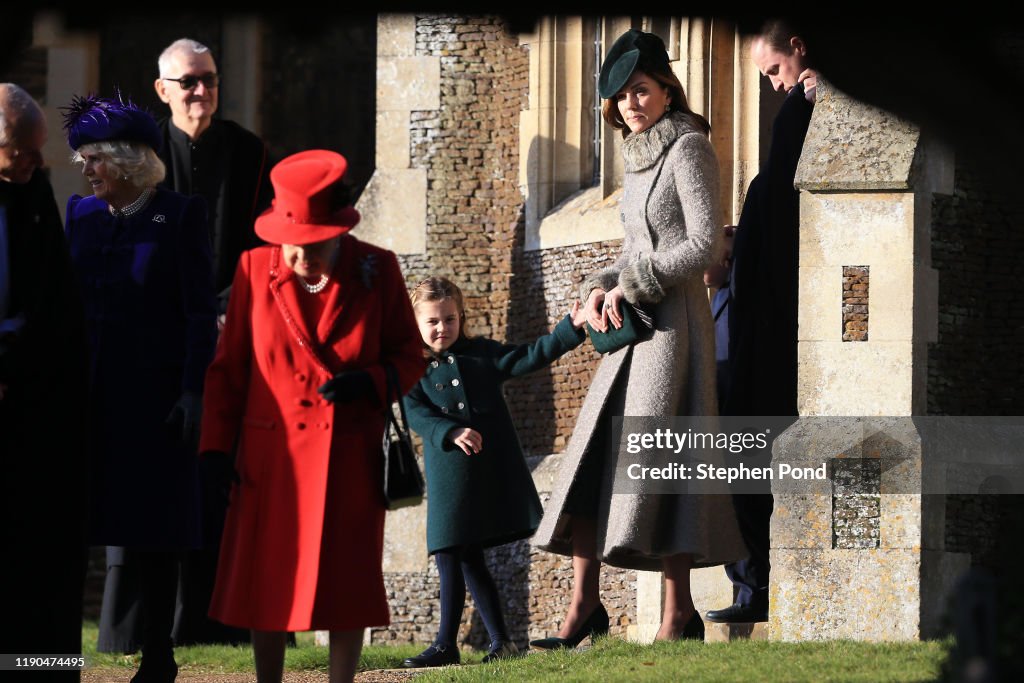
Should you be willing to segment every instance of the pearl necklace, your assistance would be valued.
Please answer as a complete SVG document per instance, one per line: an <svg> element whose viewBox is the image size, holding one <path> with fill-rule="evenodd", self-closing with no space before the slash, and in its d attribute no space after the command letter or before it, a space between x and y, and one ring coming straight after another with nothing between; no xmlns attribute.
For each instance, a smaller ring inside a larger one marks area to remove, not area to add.
<svg viewBox="0 0 1024 683"><path fill-rule="evenodd" d="M302 288L309 293L316 294L324 290L329 281L329 277L326 273L321 275L320 279L314 284L309 284L305 279L305 278L296 274L296 278Z"/></svg>
<svg viewBox="0 0 1024 683"><path fill-rule="evenodd" d="M119 209L112 206L108 206L109 212L114 216L127 217L139 212L144 208L155 193L154 188L146 188L139 196L136 200Z"/></svg>

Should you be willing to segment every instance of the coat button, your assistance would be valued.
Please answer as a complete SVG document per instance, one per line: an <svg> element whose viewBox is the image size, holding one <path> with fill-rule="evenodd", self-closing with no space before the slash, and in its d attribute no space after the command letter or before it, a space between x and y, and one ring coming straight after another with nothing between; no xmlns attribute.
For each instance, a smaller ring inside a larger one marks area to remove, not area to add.
<svg viewBox="0 0 1024 683"><path fill-rule="evenodd" d="M328 430L329 428L329 423L325 422L320 422L322 423L318 423L318 427L319 427L324 430Z"/></svg>
<svg viewBox="0 0 1024 683"><path fill-rule="evenodd" d="M433 360L430 364L432 368L436 368L439 367L439 363L437 360Z"/></svg>
<svg viewBox="0 0 1024 683"><path fill-rule="evenodd" d="M465 408L465 404L463 402L459 402L456 407L460 410L464 409Z"/></svg>
<svg viewBox="0 0 1024 683"><path fill-rule="evenodd" d="M301 407L308 407L312 406L312 402L306 399L302 398L295 398L294 401L295 405Z"/></svg>
<svg viewBox="0 0 1024 683"><path fill-rule="evenodd" d="M306 428L306 424L302 422L300 422L296 424L296 428L299 430L303 430Z"/></svg>
<svg viewBox="0 0 1024 683"><path fill-rule="evenodd" d="M453 387L455 387L459 386L460 382L461 381L457 378L455 379L453 379L451 383Z"/></svg>
<svg viewBox="0 0 1024 683"><path fill-rule="evenodd" d="M450 355L448 356L447 357L447 361L449 364L453 364L455 361L454 356Z"/></svg>
<svg viewBox="0 0 1024 683"><path fill-rule="evenodd" d="M448 407L441 407L441 412L444 414L448 414L449 412L449 411Z"/></svg>
<svg viewBox="0 0 1024 683"><path fill-rule="evenodd" d="M294 376L295 380L301 383L305 382L307 378L305 374L301 372L297 372Z"/></svg>
<svg viewBox="0 0 1024 683"><path fill-rule="evenodd" d="M435 384L435 389L439 391L441 391L444 389L444 385L440 383L436 383L438 384Z"/></svg>

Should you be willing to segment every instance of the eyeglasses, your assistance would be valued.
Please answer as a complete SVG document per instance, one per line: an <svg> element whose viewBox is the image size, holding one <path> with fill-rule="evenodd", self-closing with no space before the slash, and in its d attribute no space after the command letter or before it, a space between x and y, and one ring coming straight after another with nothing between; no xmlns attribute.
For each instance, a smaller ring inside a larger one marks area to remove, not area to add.
<svg viewBox="0 0 1024 683"><path fill-rule="evenodd" d="M208 89L212 89L218 87L219 83L219 74L213 73L208 73L200 76L192 75L187 75L180 78L174 78L162 77L162 80L174 81L178 83L182 89L190 91L194 90L200 82Z"/></svg>

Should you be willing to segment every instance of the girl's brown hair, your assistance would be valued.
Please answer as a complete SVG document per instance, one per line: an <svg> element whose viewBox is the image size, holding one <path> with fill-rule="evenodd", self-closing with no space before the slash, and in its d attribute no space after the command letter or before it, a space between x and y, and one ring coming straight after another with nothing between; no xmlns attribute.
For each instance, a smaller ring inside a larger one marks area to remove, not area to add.
<svg viewBox="0 0 1024 683"><path fill-rule="evenodd" d="M466 338L466 319L463 296L459 287L446 277L440 276L432 276L421 281L410 293L411 302L414 308L419 304L425 302L441 301L448 299L454 300L460 319L460 338Z"/></svg>

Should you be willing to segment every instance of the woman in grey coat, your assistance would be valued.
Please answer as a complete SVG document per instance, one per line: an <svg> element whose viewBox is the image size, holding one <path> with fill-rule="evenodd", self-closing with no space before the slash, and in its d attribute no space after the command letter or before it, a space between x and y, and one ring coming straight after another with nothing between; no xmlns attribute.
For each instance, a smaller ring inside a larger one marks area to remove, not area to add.
<svg viewBox="0 0 1024 683"><path fill-rule="evenodd" d="M713 324L702 274L722 248L717 161L708 138L709 123L688 108L683 88L671 70L664 44L657 36L632 29L616 41L603 64L599 82L605 121L623 133L622 153L626 170L621 208L625 234L622 253L612 266L587 277L580 288L590 325L599 330L621 326L623 300L652 310L656 329L651 337L606 355L597 370L583 405L561 472L533 542L541 548L573 557L575 592L558 636L532 642L533 646L548 649L573 647L587 636L607 632L609 620L599 595L600 562L622 567L665 572L664 613L656 639L703 638L704 628L690 595L689 569L725 563L746 556L729 496L655 493L643 480L627 492L612 491L617 466L626 465L626 452L607 437L615 416L644 416L665 427L670 416L717 416ZM645 456L628 455L632 463Z"/></svg>

